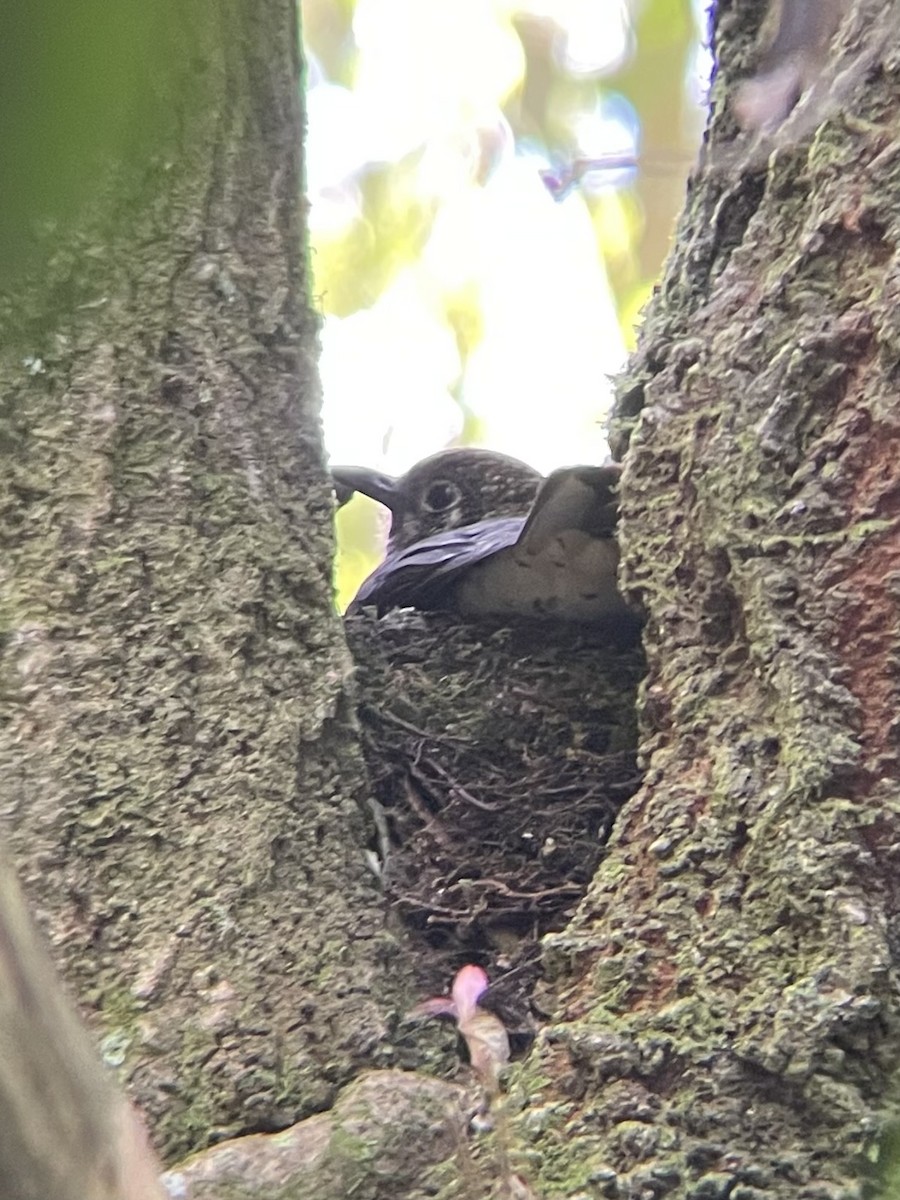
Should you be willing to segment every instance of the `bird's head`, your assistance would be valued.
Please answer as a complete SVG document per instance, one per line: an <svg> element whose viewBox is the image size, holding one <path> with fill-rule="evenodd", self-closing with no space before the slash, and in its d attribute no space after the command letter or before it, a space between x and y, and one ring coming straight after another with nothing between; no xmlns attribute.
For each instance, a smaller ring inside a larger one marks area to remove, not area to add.
<svg viewBox="0 0 900 1200"><path fill-rule="evenodd" d="M489 517L521 516L528 511L542 481L541 473L519 460L493 451L475 448L462 448L441 451L417 463L405 474L396 478L362 467L332 467L332 475L340 501L359 491L387 507L392 515L388 552L401 550L434 534L474 523Z"/></svg>

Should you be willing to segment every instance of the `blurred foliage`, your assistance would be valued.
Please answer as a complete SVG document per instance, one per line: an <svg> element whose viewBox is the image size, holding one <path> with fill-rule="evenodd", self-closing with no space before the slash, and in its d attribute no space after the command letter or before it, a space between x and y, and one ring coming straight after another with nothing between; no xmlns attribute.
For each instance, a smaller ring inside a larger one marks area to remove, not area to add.
<svg viewBox="0 0 900 1200"><path fill-rule="evenodd" d="M569 162L579 154L576 132L579 122L616 109L633 123L640 143L638 170L612 188L595 171L581 190L591 212L599 252L606 266L626 335L630 340L634 319L659 270L700 133L699 81L695 55L701 35L695 3L683 0L588 0L597 9L607 8L612 23L618 13L625 24L624 51L617 62L597 65L570 63L561 50L567 20L574 22L585 5L561 0L532 4L484 0L478 29L493 26L495 59L482 41L477 56L447 53L459 81L457 98L461 119L455 133L472 139L459 153L470 158L471 177L480 184L491 171L492 140L504 136L495 121L501 114L516 145L544 154L549 162ZM352 219L335 226L314 227L316 291L325 312L343 315L372 303L396 272L420 253L435 211L450 198L431 188L423 145L391 162L358 161L343 177L330 180L332 188L346 190L350 182L360 190ZM303 0L303 32L308 56L314 64L313 81L353 89L365 54L353 36L357 4L350 0ZM397 25L406 7L391 0L366 0L366 23L383 20L400 53L425 60L419 80L413 64L406 73L406 92L394 103L416 107L415 83L427 84L427 67L437 59L452 0L418 0L422 17L406 29ZM521 54L510 52L508 37L517 38ZM405 81L393 81L399 92Z"/></svg>
<svg viewBox="0 0 900 1200"><path fill-rule="evenodd" d="M66 231L96 199L98 182L109 162L143 163L172 121L170 98L159 93L175 56L180 17L176 0L78 0L29 0L28 4L5 3L0 28L0 263L3 288L14 286L15 271L33 264L35 252L50 252ZM46 251L39 250L42 237L50 244Z"/></svg>
<svg viewBox="0 0 900 1200"><path fill-rule="evenodd" d="M326 319L324 366L326 436L333 455L396 471L447 444L481 442L528 458L544 470L560 461L603 455L590 426L599 427L609 395L606 376L617 369L662 264L701 132L704 73L700 4L678 0L302 0L304 42L309 66L309 176L315 293ZM378 556L386 517L356 499L339 514L338 600L344 605ZM436 365L434 378L413 360L437 355L426 334L435 325L453 334L457 361ZM561 338L586 303L594 305L579 336L597 344L592 354ZM496 313L503 304L522 329L518 345ZM518 273L503 296L492 271ZM594 255L594 283L572 273L586 270L585 255ZM558 238L549 267L538 260L550 238ZM589 169L590 163L609 158L634 165ZM609 297L605 313L591 287ZM508 391L506 418L497 391ZM546 317L561 309L556 327Z"/></svg>
<svg viewBox="0 0 900 1200"><path fill-rule="evenodd" d="M336 236L323 235L316 241L314 257L316 286L322 289L323 299L329 313L343 316L374 303L403 266L421 253L431 230L436 205L434 200L421 197L414 187L419 151L396 163L368 165L358 179L360 207L359 216Z"/></svg>

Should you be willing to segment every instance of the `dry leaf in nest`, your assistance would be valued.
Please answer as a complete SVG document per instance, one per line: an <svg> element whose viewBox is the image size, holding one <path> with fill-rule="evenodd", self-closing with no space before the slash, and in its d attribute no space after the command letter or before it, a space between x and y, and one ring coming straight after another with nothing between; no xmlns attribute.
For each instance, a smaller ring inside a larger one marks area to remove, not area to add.
<svg viewBox="0 0 900 1200"><path fill-rule="evenodd" d="M489 986L488 978L482 967L468 963L457 972L449 995L431 998L417 1005L409 1015L413 1017L447 1015L454 1018L460 1034L466 1042L472 1067L488 1094L493 1097L499 1090L499 1077L502 1067L508 1062L510 1054L509 1038L505 1027L498 1017L479 1006L477 1002Z"/></svg>

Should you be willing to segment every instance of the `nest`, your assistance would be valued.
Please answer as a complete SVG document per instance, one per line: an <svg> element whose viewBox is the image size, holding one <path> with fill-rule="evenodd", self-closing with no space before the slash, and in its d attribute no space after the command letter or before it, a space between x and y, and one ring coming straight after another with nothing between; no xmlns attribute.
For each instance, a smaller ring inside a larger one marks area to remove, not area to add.
<svg viewBox="0 0 900 1200"><path fill-rule="evenodd" d="M561 926L585 890L601 858L616 812L637 787L635 693L645 667L633 635L573 626L527 623L508 629L486 622L461 622L451 615L393 612L380 619L367 612L347 619L347 637L357 665L358 698L365 752L387 844L384 880L388 898L398 912L434 946L478 943L504 951Z"/></svg>

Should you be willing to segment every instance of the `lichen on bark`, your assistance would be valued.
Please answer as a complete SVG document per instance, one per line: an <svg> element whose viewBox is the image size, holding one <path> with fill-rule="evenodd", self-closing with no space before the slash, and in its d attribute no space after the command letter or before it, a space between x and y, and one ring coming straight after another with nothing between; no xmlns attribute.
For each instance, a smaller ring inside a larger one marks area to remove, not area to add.
<svg viewBox="0 0 900 1200"><path fill-rule="evenodd" d="M898 426L895 394L896 146L898 55L886 33L896 5L857 5L842 28L829 69L855 85L817 129L740 142L726 104L740 45L722 41L711 129L664 279L642 329L640 347L622 383L615 444L628 450L622 492L625 587L647 610L648 677L642 695L644 787L619 817L602 866L574 922L544 945L554 1015L512 1089L526 1161L543 1195L791 1197L849 1200L870 1193L881 1131L893 1127L899 1040L895 886L900 808L896 740L897 568L900 563ZM880 63L875 72L858 72L859 55ZM721 10L733 23L753 6Z"/></svg>
<svg viewBox="0 0 900 1200"><path fill-rule="evenodd" d="M51 228L0 303L0 430L3 569L0 583L3 821L28 898L99 1041L169 1153L183 1152L214 1136L277 1127L328 1105L342 1081L383 1054L403 977L392 938L383 928L381 895L363 860L368 822L360 801L365 786L345 688L350 665L331 595L331 500L318 433L318 387L313 366L317 321L307 305L300 190L297 38L293 5L279 2L246 10L236 3L183 13L164 30L169 53L154 47L153 92L169 118L123 156L99 161L91 206Z"/></svg>

